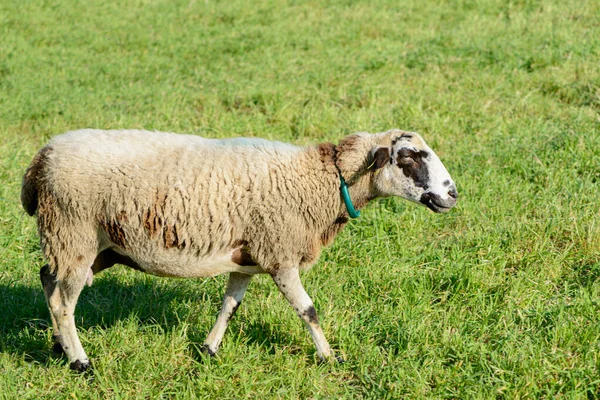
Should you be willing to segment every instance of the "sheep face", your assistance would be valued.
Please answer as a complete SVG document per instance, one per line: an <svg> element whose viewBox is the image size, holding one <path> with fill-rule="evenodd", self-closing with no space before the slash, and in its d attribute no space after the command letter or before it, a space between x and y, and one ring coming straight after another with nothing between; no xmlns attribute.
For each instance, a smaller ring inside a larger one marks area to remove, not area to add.
<svg viewBox="0 0 600 400"><path fill-rule="evenodd" d="M426 206L435 212L447 212L455 205L458 194L454 183L446 169L438 157L418 134L410 132L394 131L388 133L382 138L385 144L376 146L372 151L374 167L377 168L374 179L375 189L383 196L398 196Z"/></svg>

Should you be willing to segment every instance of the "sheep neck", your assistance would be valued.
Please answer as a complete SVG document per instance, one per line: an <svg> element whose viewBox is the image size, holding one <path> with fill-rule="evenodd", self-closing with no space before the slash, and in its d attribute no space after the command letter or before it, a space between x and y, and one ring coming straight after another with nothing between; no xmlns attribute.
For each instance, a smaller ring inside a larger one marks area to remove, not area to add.
<svg viewBox="0 0 600 400"><path fill-rule="evenodd" d="M356 180L355 182L348 187L349 193L353 201L353 204L356 209L360 209L366 206L370 201L374 199L372 187L372 175L369 171Z"/></svg>
<svg viewBox="0 0 600 400"><path fill-rule="evenodd" d="M354 179L350 186L346 182L342 172L337 163L338 150L334 147L334 155L333 160L340 179L340 192L346 211L351 219L357 218L361 215L359 209L365 206L372 198L369 190L370 184L369 173L364 174L357 179ZM356 201L351 201L353 197Z"/></svg>

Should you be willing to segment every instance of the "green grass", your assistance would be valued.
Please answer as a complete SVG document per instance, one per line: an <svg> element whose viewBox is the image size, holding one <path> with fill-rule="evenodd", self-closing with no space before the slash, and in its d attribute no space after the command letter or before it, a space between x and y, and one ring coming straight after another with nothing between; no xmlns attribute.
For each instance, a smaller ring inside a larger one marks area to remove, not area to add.
<svg viewBox="0 0 600 400"><path fill-rule="evenodd" d="M600 3L593 1L356 1L144 1L6 0L0 3L0 378L1 398L457 398L599 398L600 390ZM420 132L440 156L457 183L461 196L458 208L443 216L397 199L377 200L349 225L302 280L316 304L327 338L348 361L344 364L318 364L309 334L267 276L255 278L215 360L204 360L198 350L218 311L225 277L202 280L164 280L117 267L98 276L93 286L84 290L75 314L82 341L95 366L93 376L72 374L65 360L52 355L49 319L38 278L42 261L34 220L26 216L19 203L20 179L34 152L53 135L84 127L165 130L214 137L249 135L303 144L336 140L353 131L381 131L396 127Z"/></svg>

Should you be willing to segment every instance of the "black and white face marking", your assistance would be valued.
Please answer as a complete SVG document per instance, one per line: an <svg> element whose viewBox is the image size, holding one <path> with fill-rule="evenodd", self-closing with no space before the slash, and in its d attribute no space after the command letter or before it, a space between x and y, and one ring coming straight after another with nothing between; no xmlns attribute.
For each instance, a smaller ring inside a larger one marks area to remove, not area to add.
<svg viewBox="0 0 600 400"><path fill-rule="evenodd" d="M383 169L376 175L375 182L376 186L382 195L395 195L426 206L436 212L448 212L456 203L457 193L455 185L446 169L437 156L426 144L419 134L399 131L388 132L391 145L388 149L389 159L388 163L379 163ZM374 151L381 153L380 146Z"/></svg>
<svg viewBox="0 0 600 400"><path fill-rule="evenodd" d="M427 151L408 148L403 147L397 152L396 159L396 163L406 177L411 178L416 186L424 189L428 189L429 177L429 172L426 160L428 156Z"/></svg>

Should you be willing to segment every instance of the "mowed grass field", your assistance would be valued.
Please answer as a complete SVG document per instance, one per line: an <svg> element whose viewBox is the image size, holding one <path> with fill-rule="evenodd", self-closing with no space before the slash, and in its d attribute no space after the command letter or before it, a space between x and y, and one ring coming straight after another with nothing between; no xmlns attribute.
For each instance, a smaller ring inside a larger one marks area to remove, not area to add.
<svg viewBox="0 0 600 400"><path fill-rule="evenodd" d="M600 398L600 3L593 1L298 1L131 0L125 1L43 1L3 0L0 11L0 398L293 398L508 398ZM268 276L256 277L227 332L218 358L206 359L198 351L218 312L226 278L183 280L157 278L118 266L97 276L92 287L84 289L75 313L81 339L93 363L93 374L79 375L69 370L66 360L52 354L50 322L37 272L43 264L34 219L27 216L18 201L22 174L38 148L54 135L84 127L162 130L216 137L254 136L302 145L338 139L355 131L383 131L394 127L420 132L444 162L460 190L459 206L443 216L396 198L374 201L358 220L352 221L302 279L317 308L325 334L347 363L319 364L309 334Z"/></svg>

